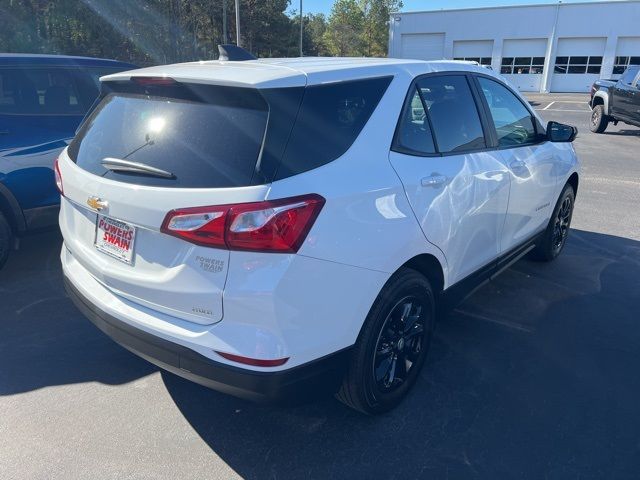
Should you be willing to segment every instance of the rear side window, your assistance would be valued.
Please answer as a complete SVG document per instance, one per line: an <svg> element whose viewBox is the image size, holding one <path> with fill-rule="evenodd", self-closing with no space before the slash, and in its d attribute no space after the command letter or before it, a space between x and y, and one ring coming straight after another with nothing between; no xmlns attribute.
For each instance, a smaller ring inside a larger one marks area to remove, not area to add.
<svg viewBox="0 0 640 480"><path fill-rule="evenodd" d="M506 88L495 81L482 77L478 77L480 87L489 107L491 115L497 134L499 146L503 147L516 146L535 142L537 138L536 130L534 120L530 112L516 96Z"/></svg>
<svg viewBox="0 0 640 480"><path fill-rule="evenodd" d="M338 158L348 150L360 133L379 102L391 81L391 77L379 78L312 86L306 88L299 112L277 174L277 178L284 178L316 168Z"/></svg>
<svg viewBox="0 0 640 480"><path fill-rule="evenodd" d="M465 75L438 75L425 77L417 83L425 102L435 137L437 150L441 153L453 153L486 148L485 138L477 108Z"/></svg>
<svg viewBox="0 0 640 480"><path fill-rule="evenodd" d="M637 74L640 69L640 67L629 67L620 78L620 82L625 83L623 84L631 85L633 82Z"/></svg>
<svg viewBox="0 0 640 480"><path fill-rule="evenodd" d="M191 90L188 95L167 96L139 93L113 92L106 95L86 120L68 150L70 156L79 166L92 173L118 181L142 185L189 188L207 188L245 186L250 184L261 148L268 117L268 106L256 89L242 88L201 86L197 96ZM106 169L103 162L107 157L140 163L174 174L172 179Z"/></svg>
<svg viewBox="0 0 640 480"><path fill-rule="evenodd" d="M17 115L84 115L97 97L99 93L99 84L97 80L98 76L119 71L112 68L77 67L69 68L64 67L36 68L27 66L18 68L0 68L0 114Z"/></svg>
<svg viewBox="0 0 640 480"><path fill-rule="evenodd" d="M406 101L396 133L394 150L403 153L416 155L433 154L436 152L432 134L426 114L425 108L417 88L413 86L413 92Z"/></svg>
<svg viewBox="0 0 640 480"><path fill-rule="evenodd" d="M9 69L0 69L0 113L5 114L36 115L83 115L88 107L83 106L72 70L60 68L13 68Z"/></svg>

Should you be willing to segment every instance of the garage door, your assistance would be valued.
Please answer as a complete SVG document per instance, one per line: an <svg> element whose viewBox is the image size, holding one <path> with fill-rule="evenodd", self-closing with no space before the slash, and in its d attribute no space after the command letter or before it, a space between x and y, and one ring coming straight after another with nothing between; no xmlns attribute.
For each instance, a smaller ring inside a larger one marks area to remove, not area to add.
<svg viewBox="0 0 640 480"><path fill-rule="evenodd" d="M599 79L606 42L606 38L560 38L558 42L551 84L551 92L588 92L593 82Z"/></svg>
<svg viewBox="0 0 640 480"><path fill-rule="evenodd" d="M539 91L544 70L544 61L547 45L547 39L542 38L540 39L512 39L504 40L503 47L501 65L501 73L518 89L526 92L535 91Z"/></svg>
<svg viewBox="0 0 640 480"><path fill-rule="evenodd" d="M401 39L401 58L427 60L438 60L444 58L444 34L402 34Z"/></svg>
<svg viewBox="0 0 640 480"><path fill-rule="evenodd" d="M616 56L613 71L613 78L619 78L629 65L640 65L640 37L619 37L616 52Z"/></svg>
<svg viewBox="0 0 640 480"><path fill-rule="evenodd" d="M475 61L483 65L491 65L493 46L493 40L476 40L474 41L454 41L453 46L453 56L455 60L460 60Z"/></svg>

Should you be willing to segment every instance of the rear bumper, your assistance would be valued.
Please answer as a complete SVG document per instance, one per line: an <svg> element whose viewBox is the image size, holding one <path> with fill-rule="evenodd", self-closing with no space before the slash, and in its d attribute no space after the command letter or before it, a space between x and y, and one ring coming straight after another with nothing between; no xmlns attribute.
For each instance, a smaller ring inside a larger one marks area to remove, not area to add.
<svg viewBox="0 0 640 480"><path fill-rule="evenodd" d="M214 361L190 349L138 329L118 319L102 310L85 297L65 276L65 287L71 299L80 311L101 330L119 344L137 355L166 370L212 389L239 397L261 402L293 403L306 400L318 394L336 392L346 368L350 349L345 349L322 358L290 369L273 372L256 371L235 367Z"/></svg>

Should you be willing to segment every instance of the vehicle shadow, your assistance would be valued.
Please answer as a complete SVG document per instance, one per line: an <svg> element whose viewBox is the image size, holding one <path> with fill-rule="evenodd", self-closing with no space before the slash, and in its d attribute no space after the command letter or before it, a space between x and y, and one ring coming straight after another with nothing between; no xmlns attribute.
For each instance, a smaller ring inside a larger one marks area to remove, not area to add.
<svg viewBox="0 0 640 480"><path fill-rule="evenodd" d="M633 136L640 137L640 129L622 129L615 131L611 131L611 130L603 132L604 135L619 136Z"/></svg>
<svg viewBox="0 0 640 480"><path fill-rule="evenodd" d="M310 404L286 408L261 406L223 395L164 372L161 379L178 409L212 451L244 478L324 478L328 477L381 478L544 478L635 478L637 471L640 383L640 241L573 229L564 255L550 265L523 260L481 289L440 322L425 370L411 394L396 410L379 417L365 417L346 408L329 396ZM49 386L90 382L119 385L156 372L156 368L116 345L83 318L64 293L59 263L60 236L54 233L32 237L0 273L0 395L9 395Z"/></svg>
<svg viewBox="0 0 640 480"><path fill-rule="evenodd" d="M64 290L59 256L62 240L59 232L53 231L29 236L22 240L21 250L12 253L4 269L0 271L0 396L26 392L49 386L95 381L110 385L123 384L157 371L155 367L135 357L117 345L95 328L73 305Z"/></svg>
<svg viewBox="0 0 640 480"><path fill-rule="evenodd" d="M412 393L396 410L379 417L366 417L349 410L331 398L320 398L316 403L289 408L260 406L211 391L164 372L163 380L177 407L211 449L243 478L420 478L624 478L637 475L637 433L640 429L637 401L640 396L640 323L640 241L574 230L563 256L550 265L523 260L477 292L440 322L426 368Z"/></svg>

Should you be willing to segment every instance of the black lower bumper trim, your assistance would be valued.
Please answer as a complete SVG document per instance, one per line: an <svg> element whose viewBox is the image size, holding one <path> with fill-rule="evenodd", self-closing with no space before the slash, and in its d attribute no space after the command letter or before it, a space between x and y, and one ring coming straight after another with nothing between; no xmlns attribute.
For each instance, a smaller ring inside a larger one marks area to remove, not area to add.
<svg viewBox="0 0 640 480"><path fill-rule="evenodd" d="M286 370L273 372L259 372L231 366L210 359L188 348L155 336L132 326L104 312L82 295L65 276L65 287L70 297L79 310L102 331L119 344L137 355L166 370L210 388L239 397L256 401L284 403L303 401L323 393L332 393L337 391L347 364L350 347L309 363Z"/></svg>

